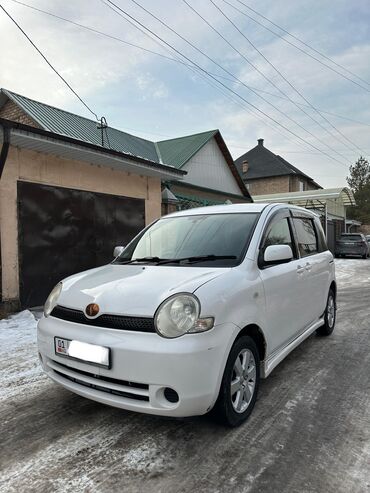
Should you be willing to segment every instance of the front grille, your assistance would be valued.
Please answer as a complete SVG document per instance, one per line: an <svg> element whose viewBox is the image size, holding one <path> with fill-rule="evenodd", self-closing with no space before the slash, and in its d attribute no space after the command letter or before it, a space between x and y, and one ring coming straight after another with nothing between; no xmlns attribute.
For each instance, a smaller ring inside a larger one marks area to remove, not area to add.
<svg viewBox="0 0 370 493"><path fill-rule="evenodd" d="M64 320L85 325L101 327L122 330L145 332L155 332L154 322L153 318L138 317L134 317L117 315L103 314L93 320L86 317L83 311L72 309L57 305L51 313L51 316Z"/></svg>

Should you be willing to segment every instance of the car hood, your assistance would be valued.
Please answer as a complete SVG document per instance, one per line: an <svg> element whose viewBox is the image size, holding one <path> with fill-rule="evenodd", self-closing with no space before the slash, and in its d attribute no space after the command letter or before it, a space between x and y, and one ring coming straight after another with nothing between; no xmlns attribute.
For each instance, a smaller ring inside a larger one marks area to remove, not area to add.
<svg viewBox="0 0 370 493"><path fill-rule="evenodd" d="M63 288L57 304L73 309L84 310L89 303L98 303L101 313L119 314L134 316L153 316L160 303L173 294L181 292L193 292L201 286L213 279L229 271L231 268L222 268L190 267L134 265L116 265L111 264L74 275L63 281Z"/></svg>

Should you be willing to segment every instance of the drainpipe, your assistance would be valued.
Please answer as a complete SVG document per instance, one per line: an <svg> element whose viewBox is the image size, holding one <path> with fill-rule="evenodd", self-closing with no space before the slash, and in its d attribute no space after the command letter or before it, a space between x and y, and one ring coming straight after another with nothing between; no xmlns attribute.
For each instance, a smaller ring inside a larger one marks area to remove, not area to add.
<svg viewBox="0 0 370 493"><path fill-rule="evenodd" d="M2 144L0 154L0 181L4 168L8 153L10 142L10 133L9 128L1 124ZM2 271L1 238L1 233L0 236L0 307L3 301L2 292Z"/></svg>
<svg viewBox="0 0 370 493"><path fill-rule="evenodd" d="M9 128L1 124L0 124L2 128L2 145L0 153L0 180L1 178L7 157L10 143L10 133Z"/></svg>

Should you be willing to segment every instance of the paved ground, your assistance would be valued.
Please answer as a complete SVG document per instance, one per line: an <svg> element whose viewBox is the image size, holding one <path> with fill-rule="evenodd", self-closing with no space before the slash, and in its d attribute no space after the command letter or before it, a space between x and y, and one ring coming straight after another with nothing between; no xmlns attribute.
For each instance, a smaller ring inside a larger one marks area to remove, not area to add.
<svg viewBox="0 0 370 493"><path fill-rule="evenodd" d="M338 321L335 333L327 340L312 336L290 355L262 384L256 408L249 421L242 427L231 431L221 428L205 417L182 420L172 420L135 414L111 408L83 399L54 384L40 373L36 356L34 319L28 311L0 324L0 369L2 380L0 391L0 492L156 492L231 492L370 493L370 260L342 259L337 261L338 278L340 287Z"/></svg>

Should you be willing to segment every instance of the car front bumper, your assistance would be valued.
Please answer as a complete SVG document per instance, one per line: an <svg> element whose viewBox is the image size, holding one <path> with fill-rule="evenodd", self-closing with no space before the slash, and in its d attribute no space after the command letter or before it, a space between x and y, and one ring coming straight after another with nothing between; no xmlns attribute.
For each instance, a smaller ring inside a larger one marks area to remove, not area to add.
<svg viewBox="0 0 370 493"><path fill-rule="evenodd" d="M234 324L227 324L216 326L208 332L197 334L189 334L176 339L165 339L154 333L145 333L87 326L65 321L51 317L43 317L38 324L38 346L43 368L49 377L69 390L87 398L109 405L129 410L158 415L181 417L204 414L212 408L217 398L223 372L231 346L239 330ZM110 369L100 367L55 354L54 341L55 337L81 341L110 348L112 365ZM165 396L166 387L178 393L178 402L170 402Z"/></svg>

